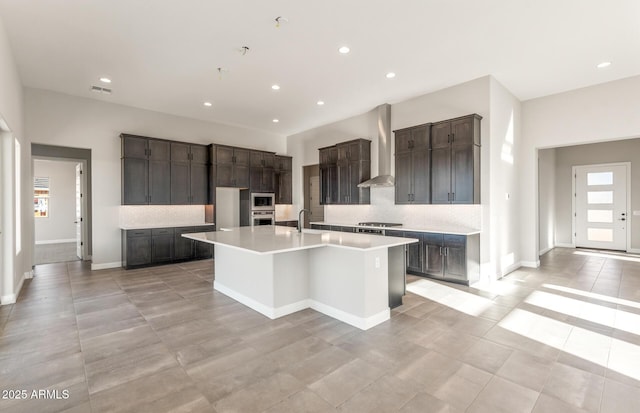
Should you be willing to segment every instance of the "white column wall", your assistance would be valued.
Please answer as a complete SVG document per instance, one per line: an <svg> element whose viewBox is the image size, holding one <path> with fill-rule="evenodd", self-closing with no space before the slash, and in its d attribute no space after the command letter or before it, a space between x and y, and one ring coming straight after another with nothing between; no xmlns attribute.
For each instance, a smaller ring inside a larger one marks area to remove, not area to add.
<svg viewBox="0 0 640 413"><path fill-rule="evenodd" d="M485 236L481 238L481 247L486 254L486 240L488 231L490 257L487 263L486 256L482 260L482 275L495 275L498 279L521 266L519 230L520 220L520 191L518 177L520 168L518 153L521 143L521 102L496 80L491 78L489 133L490 142L488 146L483 143L482 150L489 153L489 199L483 198L483 206L484 222L489 222L489 226L483 226ZM483 178L483 185L488 181Z"/></svg>

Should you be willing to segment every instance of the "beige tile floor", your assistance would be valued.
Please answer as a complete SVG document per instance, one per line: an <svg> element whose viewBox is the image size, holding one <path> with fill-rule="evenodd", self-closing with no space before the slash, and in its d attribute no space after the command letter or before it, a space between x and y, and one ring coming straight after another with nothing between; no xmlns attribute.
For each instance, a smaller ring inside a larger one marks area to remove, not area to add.
<svg viewBox="0 0 640 413"><path fill-rule="evenodd" d="M36 277L26 283L17 304L0 307L0 390L0 411L7 412L380 412L640 412L640 258L577 253L570 249L556 249L544 255L540 269L522 269L497 282L467 287L410 277L412 291L387 322L364 332L309 309L273 321L212 290L212 260L131 271L115 270L91 271L81 262L36 266ZM32 390L52 390L48 398L32 396ZM16 399L11 390L27 390L27 400Z"/></svg>

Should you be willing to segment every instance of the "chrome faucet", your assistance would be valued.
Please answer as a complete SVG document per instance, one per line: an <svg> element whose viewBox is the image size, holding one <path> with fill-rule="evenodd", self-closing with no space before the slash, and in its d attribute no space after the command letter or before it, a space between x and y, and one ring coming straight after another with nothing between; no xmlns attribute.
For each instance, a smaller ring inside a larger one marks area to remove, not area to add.
<svg viewBox="0 0 640 413"><path fill-rule="evenodd" d="M312 215L312 212L308 209L303 209L299 211L298 222L297 229L300 234L302 231L303 224L301 220L301 217L304 211L308 212L309 215Z"/></svg>

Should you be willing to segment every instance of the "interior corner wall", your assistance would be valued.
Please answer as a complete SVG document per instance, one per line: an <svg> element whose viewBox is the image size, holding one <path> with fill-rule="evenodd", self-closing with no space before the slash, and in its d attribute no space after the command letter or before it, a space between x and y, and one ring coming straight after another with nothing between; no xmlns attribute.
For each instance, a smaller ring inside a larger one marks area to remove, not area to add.
<svg viewBox="0 0 640 413"><path fill-rule="evenodd" d="M494 267L489 269L488 274L494 274L499 278L521 266L520 242L518 229L520 221L520 191L518 179L520 168L520 159L517 155L521 144L521 103L517 98L495 79L491 77L490 106L490 142L488 150L490 158L489 170L489 202L483 203L486 207L483 212L489 215L489 225L490 265Z"/></svg>
<svg viewBox="0 0 640 413"><path fill-rule="evenodd" d="M630 162L631 166L631 190L630 199L631 211L628 211L629 220L631 227L631 243L628 247L634 250L640 250L640 219L634 219L633 211L640 211L640 188L632 183L640 183L640 138L612 142L581 145L557 148L555 162L556 176L555 180L556 184L555 199L556 231L555 235L559 244L573 244L572 229L572 167L580 165L600 164Z"/></svg>
<svg viewBox="0 0 640 413"><path fill-rule="evenodd" d="M76 239L76 224L74 223L76 215L75 194L76 196L75 168L78 161L71 162L67 161L39 160L34 160L34 177L49 177L49 217L35 217L35 243L66 240L66 243Z"/></svg>
<svg viewBox="0 0 640 413"><path fill-rule="evenodd" d="M543 149L538 151L538 169L539 173L538 180L539 206L539 246L538 248L540 256L556 246L556 149Z"/></svg>
<svg viewBox="0 0 640 413"><path fill-rule="evenodd" d="M32 250L29 246L32 239L32 228L25 214L21 214L22 219L16 225L21 234L21 244L20 253L15 254L15 235L13 229L16 216L14 208L16 192L14 186L15 179L13 165L14 139L18 140L22 146L21 157L21 176L28 176L29 162L29 152L24 133L23 104L23 89L4 24L0 16L0 123L0 134L3 158L0 167L3 168L0 186L0 196L3 203L1 222L2 235L0 239L2 258L2 267L0 271L0 296L3 304L16 300L23 280L24 274L30 271L30 257ZM29 199L24 194L29 181L22 180L20 191L22 195L21 206Z"/></svg>
<svg viewBox="0 0 640 413"><path fill-rule="evenodd" d="M120 133L126 133L200 144L216 143L286 153L286 140L284 136L238 127L175 116L111 103L99 100L71 96L44 90L26 88L25 93L25 129L32 143L91 149L92 161L93 212L92 255L93 269L121 266L121 242L119 224L119 208L121 200L120 159Z"/></svg>
<svg viewBox="0 0 640 413"><path fill-rule="evenodd" d="M292 166L293 170L292 177L292 186L293 206L289 210L291 215L287 219L298 220L297 213L304 206L303 191L303 167L320 163L318 149L351 139L362 138L371 140L371 163L372 173L378 169L377 155L378 145L375 139L376 130L371 126L375 124L375 111L372 110L368 112L292 135L287 137L287 145L288 155L293 157Z"/></svg>
<svg viewBox="0 0 640 413"><path fill-rule="evenodd" d="M523 102L522 106L523 120L523 136L520 165L521 211L521 245L523 261L537 262L539 254L538 197L538 149L558 147L589 143L594 143L640 137L640 93L640 76L628 78Z"/></svg>

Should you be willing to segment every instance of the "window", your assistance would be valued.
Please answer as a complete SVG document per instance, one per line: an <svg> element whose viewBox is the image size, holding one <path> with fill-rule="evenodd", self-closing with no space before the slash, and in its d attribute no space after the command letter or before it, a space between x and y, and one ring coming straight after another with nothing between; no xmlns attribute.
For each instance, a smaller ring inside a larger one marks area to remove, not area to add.
<svg viewBox="0 0 640 413"><path fill-rule="evenodd" d="M34 177L34 214L36 218L45 218L49 217L49 198L50 192L49 177Z"/></svg>

